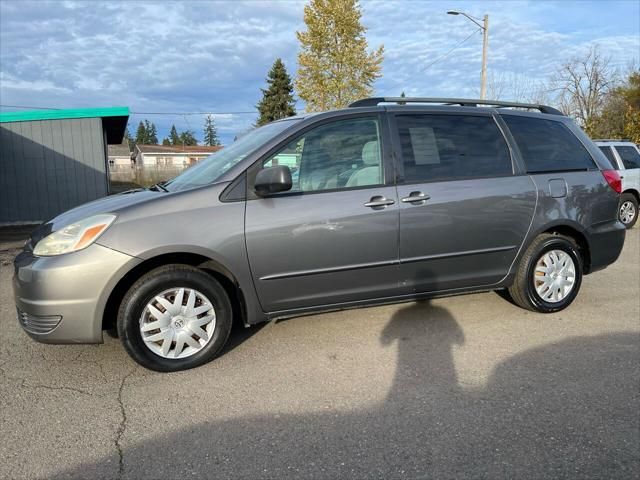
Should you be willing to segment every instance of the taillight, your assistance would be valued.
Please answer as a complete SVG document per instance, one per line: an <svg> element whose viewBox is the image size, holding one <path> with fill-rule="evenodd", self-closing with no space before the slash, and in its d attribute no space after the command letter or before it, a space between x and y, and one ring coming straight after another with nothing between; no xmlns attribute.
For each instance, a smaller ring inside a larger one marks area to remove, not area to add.
<svg viewBox="0 0 640 480"><path fill-rule="evenodd" d="M616 170L602 170L602 174L611 188L617 193L622 193L622 182L620 176Z"/></svg>

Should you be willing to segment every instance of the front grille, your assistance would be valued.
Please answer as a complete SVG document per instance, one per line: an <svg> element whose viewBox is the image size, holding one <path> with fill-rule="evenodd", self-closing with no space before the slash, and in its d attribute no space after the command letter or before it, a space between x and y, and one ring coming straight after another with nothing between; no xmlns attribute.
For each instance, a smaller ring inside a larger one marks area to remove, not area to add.
<svg viewBox="0 0 640 480"><path fill-rule="evenodd" d="M51 332L60 322L62 318L61 316L37 316L31 315L18 309L17 313L19 322L27 332L35 334L45 334Z"/></svg>

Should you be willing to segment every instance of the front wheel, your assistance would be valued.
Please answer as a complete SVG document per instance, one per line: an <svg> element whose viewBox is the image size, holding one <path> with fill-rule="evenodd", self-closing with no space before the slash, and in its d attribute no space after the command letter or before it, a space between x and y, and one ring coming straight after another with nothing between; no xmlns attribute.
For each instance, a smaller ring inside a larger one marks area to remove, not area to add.
<svg viewBox="0 0 640 480"><path fill-rule="evenodd" d="M212 360L220 352L227 340L231 330L232 318L231 304L225 290L217 281L201 270L185 265L168 265L151 271L140 278L129 290L122 301L118 314L117 326L119 336L127 352L136 362L149 369L166 372L183 370L199 366Z"/></svg>
<svg viewBox="0 0 640 480"><path fill-rule="evenodd" d="M638 216L638 201L634 195L629 193L621 194L620 201L619 213L618 215L619 219L625 226L628 229L632 228L635 224L637 220Z"/></svg>
<svg viewBox="0 0 640 480"><path fill-rule="evenodd" d="M582 259L575 243L570 239L561 235L541 234L531 244L520 261L513 285L509 288L509 292L515 303L523 308L543 313L552 313L562 310L570 305L577 295L581 285L583 270Z"/></svg>

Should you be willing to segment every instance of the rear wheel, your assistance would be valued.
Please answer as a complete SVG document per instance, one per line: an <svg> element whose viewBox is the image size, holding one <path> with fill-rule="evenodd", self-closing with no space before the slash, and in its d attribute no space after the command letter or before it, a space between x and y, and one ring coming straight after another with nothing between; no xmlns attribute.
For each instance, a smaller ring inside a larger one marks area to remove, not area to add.
<svg viewBox="0 0 640 480"><path fill-rule="evenodd" d="M577 295L581 284L583 270L582 259L575 243L570 239L561 235L543 234L535 239L524 254L520 262L514 283L508 290L514 302L523 308L543 313L550 313L562 310L571 304Z"/></svg>
<svg viewBox="0 0 640 480"><path fill-rule="evenodd" d="M618 214L619 219L625 226L628 229L632 228L635 224L637 220L638 216L638 201L634 195L629 193L623 193L620 198L620 204Z"/></svg>
<svg viewBox="0 0 640 480"><path fill-rule="evenodd" d="M119 309L117 325L120 338L126 350L135 361L147 368L158 371L177 371L192 368L211 361L220 352L227 340L231 329L232 313L229 298L220 284L204 272L186 265L169 265L151 271L139 279L126 294Z"/></svg>

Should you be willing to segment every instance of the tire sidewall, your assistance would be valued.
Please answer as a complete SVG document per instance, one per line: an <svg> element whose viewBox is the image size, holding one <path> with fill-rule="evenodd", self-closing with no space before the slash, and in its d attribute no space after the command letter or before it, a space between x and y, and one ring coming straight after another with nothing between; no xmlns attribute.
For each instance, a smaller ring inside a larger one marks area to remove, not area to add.
<svg viewBox="0 0 640 480"><path fill-rule="evenodd" d="M212 360L225 344L230 333L232 316L230 302L224 289L213 279L203 272L186 270L164 271L155 275L149 275L144 277L131 288L131 294L126 296L118 314L118 333L126 349L135 361L147 368L163 372L184 370L196 367ZM146 305L159 293L170 288L183 288L195 289L205 295L212 303L215 309L216 321L213 337L205 347L197 353L183 359L169 359L161 357L150 350L145 344L140 331L140 318Z"/></svg>
<svg viewBox="0 0 640 480"><path fill-rule="evenodd" d="M529 300L538 311L544 313L551 313L561 311L571 304L578 294L581 285L583 273L583 266L581 257L575 244L568 240L562 237L550 238L540 244L532 253L531 258L526 271L526 293ZM576 276L574 286L569 295L559 302L555 303L551 303L544 300L539 296L535 288L533 277L536 265L542 256L552 250L560 250L568 254L574 263Z"/></svg>

